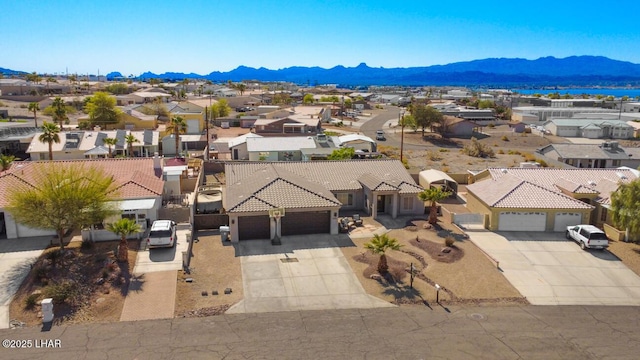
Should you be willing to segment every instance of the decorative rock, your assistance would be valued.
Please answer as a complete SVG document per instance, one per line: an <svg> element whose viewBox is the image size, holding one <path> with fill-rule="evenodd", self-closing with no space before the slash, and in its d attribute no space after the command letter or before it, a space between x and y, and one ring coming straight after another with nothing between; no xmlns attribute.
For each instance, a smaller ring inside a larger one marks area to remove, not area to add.
<svg viewBox="0 0 640 360"><path fill-rule="evenodd" d="M224 291L225 294L230 294L232 293L232 289L230 288L226 288Z"/></svg>
<svg viewBox="0 0 640 360"><path fill-rule="evenodd" d="M185 282L190 283L194 282L193 281L193 279L191 278L187 278L186 277Z"/></svg>
<svg viewBox="0 0 640 360"><path fill-rule="evenodd" d="M218 295L219 294L217 290L212 290L211 294L214 295Z"/></svg>
<svg viewBox="0 0 640 360"><path fill-rule="evenodd" d="M99 304L105 301L107 299L103 298L98 298L97 300L96 298L96 303Z"/></svg>
<svg viewBox="0 0 640 360"><path fill-rule="evenodd" d="M370 275L370 278L374 280L380 280L382 279L381 275L377 274L374 274Z"/></svg>
<svg viewBox="0 0 640 360"><path fill-rule="evenodd" d="M98 285L102 285L104 282L105 281L104 278L101 278L97 279L95 283Z"/></svg>
<svg viewBox="0 0 640 360"><path fill-rule="evenodd" d="M201 294L203 296L208 296L208 292L206 291L202 291Z"/></svg>
<svg viewBox="0 0 640 360"><path fill-rule="evenodd" d="M446 253L450 253L452 249L450 247L446 247L442 249L441 252Z"/></svg>
<svg viewBox="0 0 640 360"><path fill-rule="evenodd" d="M425 229L431 229L432 227L432 225L428 223L426 224L424 224L423 227Z"/></svg>

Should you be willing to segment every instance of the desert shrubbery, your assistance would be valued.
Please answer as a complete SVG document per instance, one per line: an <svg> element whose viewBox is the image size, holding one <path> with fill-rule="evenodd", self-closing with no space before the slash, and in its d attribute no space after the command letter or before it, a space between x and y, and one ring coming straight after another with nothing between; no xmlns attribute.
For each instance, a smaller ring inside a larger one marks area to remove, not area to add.
<svg viewBox="0 0 640 360"><path fill-rule="evenodd" d="M467 144L462 150L463 153L469 156L476 157L484 158L489 157L495 157L495 154L492 148L486 145L481 143L474 137L471 138L471 143Z"/></svg>

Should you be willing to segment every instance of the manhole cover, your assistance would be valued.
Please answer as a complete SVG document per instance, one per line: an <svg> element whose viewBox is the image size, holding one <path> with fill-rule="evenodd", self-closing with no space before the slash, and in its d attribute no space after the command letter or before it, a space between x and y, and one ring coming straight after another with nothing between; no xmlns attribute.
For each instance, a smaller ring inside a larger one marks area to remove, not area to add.
<svg viewBox="0 0 640 360"><path fill-rule="evenodd" d="M282 258L280 259L283 263L298 262L298 259L296 258Z"/></svg>
<svg viewBox="0 0 640 360"><path fill-rule="evenodd" d="M482 320L486 320L486 316L482 314L478 313L472 313L474 314L470 314L469 317L474 320L480 321Z"/></svg>

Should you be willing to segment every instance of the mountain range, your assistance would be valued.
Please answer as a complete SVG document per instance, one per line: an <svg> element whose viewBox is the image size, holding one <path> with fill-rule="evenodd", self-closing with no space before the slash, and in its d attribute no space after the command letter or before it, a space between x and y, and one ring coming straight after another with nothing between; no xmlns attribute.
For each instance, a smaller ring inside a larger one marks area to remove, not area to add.
<svg viewBox="0 0 640 360"><path fill-rule="evenodd" d="M447 86L526 87L557 86L573 87L601 86L605 87L624 86L640 87L640 65L599 56L572 56L564 58L546 57L533 60L514 58L494 58L422 67L395 68L369 67L364 62L355 67L345 67L340 65L327 69L319 67L290 67L276 70L241 66L228 72L215 71L205 75L170 72L159 74L148 72L141 74L138 78L143 79L158 78L167 81L177 81L185 79L200 79L218 82L251 80L292 82L300 85L337 84L342 86L391 85L420 86ZM115 79L123 76L118 71L107 74L107 79ZM9 72L13 71L0 68L0 72Z"/></svg>

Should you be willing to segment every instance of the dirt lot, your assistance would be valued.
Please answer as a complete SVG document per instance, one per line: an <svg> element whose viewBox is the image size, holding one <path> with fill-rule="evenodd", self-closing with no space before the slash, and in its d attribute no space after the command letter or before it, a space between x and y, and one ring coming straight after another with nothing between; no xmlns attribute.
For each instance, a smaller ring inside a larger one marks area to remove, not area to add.
<svg viewBox="0 0 640 360"><path fill-rule="evenodd" d="M193 255L190 266L191 270L190 275L179 270L177 281L177 290L175 314L178 317L208 316L222 313L235 303L243 298L243 288L240 258L235 256L235 249L230 242L222 243L220 236L213 233L201 231L198 235L198 241L193 246ZM232 288L231 294L223 293L226 288ZM188 278L194 279L191 283L184 281ZM212 295L213 290L218 290L218 295ZM208 292L206 296L202 295L204 291Z"/></svg>
<svg viewBox="0 0 640 360"><path fill-rule="evenodd" d="M440 230L423 228L427 221L419 219L403 229L389 231L388 236L397 240L402 246L401 251L388 251L387 256L391 274L396 275L394 280L374 280L369 277L375 271L379 257L371 255L362 245L371 239L364 238L352 240L356 246L341 248L367 293L393 303L399 304L428 302L433 303L436 298L435 283L443 287L440 293L440 300L446 303L479 303L523 304L527 302L498 270L495 263L490 260L472 243L464 238L459 230L449 227ZM451 234L456 240L451 253L447 254L441 251L445 247L444 238ZM408 271L412 262L418 272L413 284L414 290L410 289L410 277Z"/></svg>
<svg viewBox="0 0 640 360"><path fill-rule="evenodd" d="M97 242L93 248L81 248L81 241L71 242L65 249L64 255L55 259L50 254L58 250L58 246L47 248L36 262L31 272L22 284L10 305L10 318L24 322L26 326L41 325L40 302L50 287L62 284L68 281L73 285L65 292L69 295L68 300L56 304L54 299L54 324L63 322L74 323L109 322L119 321L129 284L130 274L135 264L139 240L130 240L129 245L129 265L115 262L114 250L119 241ZM35 301L35 306L27 306L27 300L31 296Z"/></svg>
<svg viewBox="0 0 640 360"><path fill-rule="evenodd" d="M630 269L640 276L640 244L634 243L630 243L615 241L610 241L608 250L615 255Z"/></svg>

